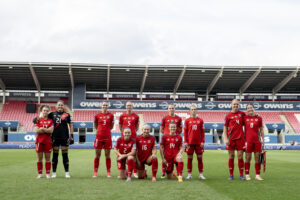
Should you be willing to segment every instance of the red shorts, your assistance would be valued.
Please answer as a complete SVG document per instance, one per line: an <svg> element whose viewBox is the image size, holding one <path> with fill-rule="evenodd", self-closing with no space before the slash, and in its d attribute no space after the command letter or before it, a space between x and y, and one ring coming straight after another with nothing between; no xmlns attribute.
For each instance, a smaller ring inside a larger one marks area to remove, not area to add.
<svg viewBox="0 0 300 200"><path fill-rule="evenodd" d="M225 147L227 148L225 149L230 150L239 150L237 151L242 150L246 149L245 148L245 141L243 139L239 139L237 140L232 140L230 141L230 145Z"/></svg>
<svg viewBox="0 0 300 200"><path fill-rule="evenodd" d="M263 151L262 150L262 146L260 142L256 143L248 142L246 142L246 153L259 152Z"/></svg>
<svg viewBox="0 0 300 200"><path fill-rule="evenodd" d="M106 141L100 140L96 138L94 142L94 148L97 149L111 149L112 147L112 140L104 140Z"/></svg>
<svg viewBox="0 0 300 200"><path fill-rule="evenodd" d="M37 153L43 152L46 153L51 153L52 149L52 143L42 144L43 143L38 143L36 144L35 145L35 149Z"/></svg>
<svg viewBox="0 0 300 200"><path fill-rule="evenodd" d="M127 159L123 159L121 160L117 160L117 166L118 170L125 170L126 168Z"/></svg>
<svg viewBox="0 0 300 200"><path fill-rule="evenodd" d="M166 159L167 163L166 169L166 173L169 174L173 172L174 168L174 164L177 164L176 159L176 157L170 159Z"/></svg>
<svg viewBox="0 0 300 200"><path fill-rule="evenodd" d="M188 148L187 146L185 149L185 152L189 155L193 155L194 151L196 154L202 154L204 151L204 149L200 147L202 146L199 144L190 144Z"/></svg>

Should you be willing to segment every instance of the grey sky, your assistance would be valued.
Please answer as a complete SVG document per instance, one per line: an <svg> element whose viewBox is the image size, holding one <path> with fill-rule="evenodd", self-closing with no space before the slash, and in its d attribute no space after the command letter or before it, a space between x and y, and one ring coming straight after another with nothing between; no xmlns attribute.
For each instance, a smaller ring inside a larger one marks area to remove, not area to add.
<svg viewBox="0 0 300 200"><path fill-rule="evenodd" d="M119 64L183 64L218 65L300 65L300 2L295 0L211 0L207 1L197 0L127 0L72 0L68 1L50 0L0 0L0 61L80 62L104 63Z"/></svg>

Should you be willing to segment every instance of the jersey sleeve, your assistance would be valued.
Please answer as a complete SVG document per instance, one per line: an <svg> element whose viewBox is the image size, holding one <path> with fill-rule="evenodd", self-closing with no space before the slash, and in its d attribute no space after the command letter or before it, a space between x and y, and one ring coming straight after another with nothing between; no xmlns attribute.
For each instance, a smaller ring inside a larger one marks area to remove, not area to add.
<svg viewBox="0 0 300 200"><path fill-rule="evenodd" d="M230 122L228 115L229 114L227 114L224 121L224 126L227 126L228 128L229 124L229 120Z"/></svg>
<svg viewBox="0 0 300 200"><path fill-rule="evenodd" d="M36 122L36 125L35 123L34 127L40 127L40 120L39 118Z"/></svg>
<svg viewBox="0 0 300 200"><path fill-rule="evenodd" d="M137 127L139 123L139 117L140 116L136 115L135 126L135 127L139 128Z"/></svg>
<svg viewBox="0 0 300 200"><path fill-rule="evenodd" d="M53 127L54 126L53 121L52 119L49 119L50 122L49 127Z"/></svg>
<svg viewBox="0 0 300 200"><path fill-rule="evenodd" d="M116 143L115 148L115 149L119 149L120 143L120 138L119 138Z"/></svg>
<svg viewBox="0 0 300 200"><path fill-rule="evenodd" d="M98 123L98 117L97 114L94 118L94 123Z"/></svg>
<svg viewBox="0 0 300 200"><path fill-rule="evenodd" d="M165 126L165 116L162 120L161 125L164 129Z"/></svg>

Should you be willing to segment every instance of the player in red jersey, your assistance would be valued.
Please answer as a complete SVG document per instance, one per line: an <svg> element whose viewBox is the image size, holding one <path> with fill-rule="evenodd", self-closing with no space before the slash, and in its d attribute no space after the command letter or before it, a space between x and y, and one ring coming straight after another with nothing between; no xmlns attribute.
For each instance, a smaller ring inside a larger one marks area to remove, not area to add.
<svg viewBox="0 0 300 200"><path fill-rule="evenodd" d="M38 177L36 178L42 178L43 164L43 155L45 155L45 160L46 160L45 164L46 172L46 178L50 178L51 162L50 160L52 147L51 139L50 135L52 134L53 130L53 122L52 120L48 118L49 110L50 112L50 107L46 105L42 105L40 108L40 113L41 111L42 115L36 122L34 129L37 135L36 140L36 145L37 159L38 159L37 163Z"/></svg>
<svg viewBox="0 0 300 200"><path fill-rule="evenodd" d="M122 114L119 119L119 127L122 134L125 127L129 127L131 130L131 138L136 139L136 134L139 128L139 116L136 114L132 112L133 106L131 102L127 102L126 105L126 113ZM134 167L133 172L134 170L134 174L133 174L135 178L138 178L136 166L136 164L134 161Z"/></svg>
<svg viewBox="0 0 300 200"><path fill-rule="evenodd" d="M169 126L170 134L163 135L160 147L160 151L162 159L162 161L166 168L167 178L171 180L174 168L174 164L178 165L177 170L178 178L178 182L183 182L182 178L183 164L184 166L183 161L182 154L184 149L182 145L182 138L181 136L176 134L176 123L170 123Z"/></svg>
<svg viewBox="0 0 300 200"><path fill-rule="evenodd" d="M108 102L103 102L102 105L102 109L101 113L97 114L95 117L94 121L94 125L97 131L96 138L95 136L94 146L96 155L94 161L94 176L92 177L96 178L97 176L100 158L101 154L101 150L104 149L105 153L106 160L107 176L109 179L111 176L110 172L111 164L110 151L112 147L111 132L112 127L113 129L114 123L114 116L109 112L108 111L108 106L109 106Z"/></svg>
<svg viewBox="0 0 300 200"><path fill-rule="evenodd" d="M182 120L179 116L175 115L175 106L173 105L169 105L168 108L168 112L169 114L162 119L160 130L163 135L165 134L169 134L170 132L169 127L169 123L176 123L177 127L176 132L176 134L178 134L182 133ZM161 178L165 178L166 170L165 166L162 162L162 174Z"/></svg>
<svg viewBox="0 0 300 200"><path fill-rule="evenodd" d="M152 165L152 182L156 182L156 176L158 165L158 161L156 155L157 150L156 147L155 140L156 142L155 137L151 136L150 133L150 126L146 124L146 125L143 126L142 131L142 135L141 135L136 139L137 157L138 178L140 179L144 179L146 175L145 174L145 164L150 165Z"/></svg>
<svg viewBox="0 0 300 200"><path fill-rule="evenodd" d="M254 152L255 160L256 180L262 181L263 180L260 175L260 154L262 150L262 146L264 145L264 134L262 118L259 116L255 115L253 105L249 104L247 106L247 114L244 118L245 131L246 139L246 155L245 168L246 180L251 180L249 173L250 167L251 156L252 152Z"/></svg>
<svg viewBox="0 0 300 200"><path fill-rule="evenodd" d="M203 180L207 179L203 176L203 155L204 151L205 135L203 125L203 121L201 118L197 117L197 107L193 104L190 108L190 113L191 117L185 120L184 132L185 150L186 153L188 158L187 163L188 174L187 179L191 179L192 177L192 166L193 156L194 152L195 152L197 156L198 164L199 178Z"/></svg>
<svg viewBox="0 0 300 200"><path fill-rule="evenodd" d="M229 168L230 176L227 180L233 180L234 164L235 150L237 150L238 164L240 174L240 178L241 180L245 180L243 173L244 169L243 152L245 145L245 137L243 129L243 125L245 113L241 111L239 111L239 102L237 99L233 99L235 100L232 100L232 108L231 112L226 115L224 125L223 135L225 140L226 148L228 151L229 157L228 164Z"/></svg>
<svg viewBox="0 0 300 200"><path fill-rule="evenodd" d="M126 177L125 172L126 166L126 162L128 165L128 175L127 182L131 182L131 176L133 169L135 161L136 149L135 141L131 137L131 128L127 127L123 129L123 136L118 139L114 150L117 156L117 166L119 171L119 175L121 179L125 179Z"/></svg>

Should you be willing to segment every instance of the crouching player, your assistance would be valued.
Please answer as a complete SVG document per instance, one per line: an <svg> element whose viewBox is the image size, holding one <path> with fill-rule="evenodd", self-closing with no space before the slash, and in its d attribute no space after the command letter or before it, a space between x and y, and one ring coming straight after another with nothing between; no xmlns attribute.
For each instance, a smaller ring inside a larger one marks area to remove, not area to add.
<svg viewBox="0 0 300 200"><path fill-rule="evenodd" d="M260 154L262 150L262 146L264 145L264 134L263 127L262 118L254 113L254 109L253 105L249 104L248 106L247 104L247 114L244 118L245 131L246 139L246 157L245 168L246 180L251 180L249 173L250 169L251 154L254 152L255 160L256 180L262 181L263 180L260 176Z"/></svg>
<svg viewBox="0 0 300 200"><path fill-rule="evenodd" d="M128 166L128 175L127 182L130 182L133 169L135 165L135 161L136 147L134 139L131 138L131 130L129 127L125 127L123 131L123 136L118 139L114 150L117 156L117 165L119 172L119 176L121 179L125 179L126 177L125 171L126 167L126 162Z"/></svg>
<svg viewBox="0 0 300 200"><path fill-rule="evenodd" d="M145 169L145 164L150 165L152 165L152 182L156 182L156 177L158 165L158 161L156 155L156 150L157 152L155 141L155 137L151 136L150 133L150 126L146 124L146 125L143 126L142 131L142 135L138 137L137 137L136 141L137 153L137 158L138 178L143 180L146 176Z"/></svg>
<svg viewBox="0 0 300 200"><path fill-rule="evenodd" d="M178 178L178 182L183 182L182 177L183 165L182 152L183 154L182 138L181 136L176 134L176 123L170 123L169 126L170 134L167 134L163 135L160 148L160 151L163 163L164 164L166 168L167 178L170 179L173 177L174 164L178 165L177 170Z"/></svg>

